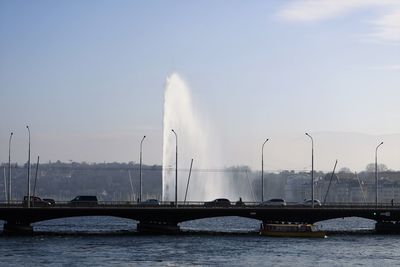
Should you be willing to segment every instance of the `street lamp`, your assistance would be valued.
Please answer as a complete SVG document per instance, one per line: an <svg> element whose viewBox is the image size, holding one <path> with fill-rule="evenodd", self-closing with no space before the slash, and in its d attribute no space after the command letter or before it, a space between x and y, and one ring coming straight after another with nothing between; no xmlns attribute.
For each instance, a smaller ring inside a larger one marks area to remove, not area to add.
<svg viewBox="0 0 400 267"><path fill-rule="evenodd" d="M261 202L264 202L264 176L263 178L264 172L264 167L263 152L264 147L265 143L270 139L266 139L263 144L262 147L262 164L261 179L262 189L261 198Z"/></svg>
<svg viewBox="0 0 400 267"><path fill-rule="evenodd" d="M31 143L30 131L29 126L26 126L26 127L28 131L29 136L28 151L28 187L27 191L28 190L27 194L28 200L27 198L28 208L30 208L30 199L31 201L30 196L30 141Z"/></svg>
<svg viewBox="0 0 400 267"><path fill-rule="evenodd" d="M178 207L178 192L177 194L178 186L178 137L176 132L175 132L173 128L172 131L175 135L176 139L176 160L175 177L175 206Z"/></svg>
<svg viewBox="0 0 400 267"><path fill-rule="evenodd" d="M311 139L312 145L312 162L311 179L311 194L312 208L314 208L314 144L312 136L307 133L304 133Z"/></svg>
<svg viewBox="0 0 400 267"><path fill-rule="evenodd" d="M8 168L8 200L9 205L11 201L11 142L13 134L13 132L11 132L9 139L9 147Z"/></svg>
<svg viewBox="0 0 400 267"><path fill-rule="evenodd" d="M375 201L377 207L378 204L378 171L377 154L378 148L384 143L382 142L376 147L375 154L375 194L376 192L375 197Z"/></svg>
<svg viewBox="0 0 400 267"><path fill-rule="evenodd" d="M142 202L142 144L143 142L146 137L147 136L143 136L143 137L140 144L140 189L139 198L139 202Z"/></svg>

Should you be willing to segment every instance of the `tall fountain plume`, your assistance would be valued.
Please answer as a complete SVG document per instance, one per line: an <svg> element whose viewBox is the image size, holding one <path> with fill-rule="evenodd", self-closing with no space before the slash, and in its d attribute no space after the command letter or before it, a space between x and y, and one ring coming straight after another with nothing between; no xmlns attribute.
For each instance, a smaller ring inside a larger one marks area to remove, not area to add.
<svg viewBox="0 0 400 267"><path fill-rule="evenodd" d="M222 163L217 138L213 135L205 122L194 109L192 102L190 90L183 80L177 73L173 73L166 80L164 100L163 139L163 174L162 178L163 186L163 201L175 201L175 151L176 141L175 136L172 132L172 128L177 133L178 139L178 201L183 201L187 184L188 176L188 171L191 159L194 158L193 167L193 171L191 176L187 199L189 201L202 201L220 197L237 198L238 194L232 184L223 172L209 171L211 169L221 168Z"/></svg>

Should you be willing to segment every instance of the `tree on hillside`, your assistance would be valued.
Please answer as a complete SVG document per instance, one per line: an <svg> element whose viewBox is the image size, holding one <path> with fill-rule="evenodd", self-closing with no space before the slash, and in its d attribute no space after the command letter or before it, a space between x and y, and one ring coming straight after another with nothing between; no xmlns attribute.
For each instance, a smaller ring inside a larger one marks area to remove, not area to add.
<svg viewBox="0 0 400 267"><path fill-rule="evenodd" d="M351 169L347 167L342 167L339 171L339 173L351 173Z"/></svg>
<svg viewBox="0 0 400 267"><path fill-rule="evenodd" d="M375 172L375 163L371 163L366 166L366 172ZM384 172L389 170L387 166L384 164L378 164L378 172Z"/></svg>

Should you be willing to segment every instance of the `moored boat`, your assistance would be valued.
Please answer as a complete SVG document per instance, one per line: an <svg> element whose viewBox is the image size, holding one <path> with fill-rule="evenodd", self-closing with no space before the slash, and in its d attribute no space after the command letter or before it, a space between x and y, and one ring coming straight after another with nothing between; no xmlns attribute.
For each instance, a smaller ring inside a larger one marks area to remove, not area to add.
<svg viewBox="0 0 400 267"><path fill-rule="evenodd" d="M260 229L260 235L266 236L281 237L311 237L326 238L326 232L317 229L315 225L309 224L280 224L262 223Z"/></svg>

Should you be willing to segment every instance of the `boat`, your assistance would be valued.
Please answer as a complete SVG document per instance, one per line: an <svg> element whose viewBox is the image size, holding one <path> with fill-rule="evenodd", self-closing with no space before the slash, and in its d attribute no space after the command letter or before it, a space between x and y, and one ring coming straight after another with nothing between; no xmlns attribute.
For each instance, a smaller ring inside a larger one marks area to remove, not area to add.
<svg viewBox="0 0 400 267"><path fill-rule="evenodd" d="M260 229L260 235L264 236L281 237L307 237L326 238L326 232L317 229L315 225L309 224L280 224L262 223Z"/></svg>

